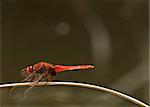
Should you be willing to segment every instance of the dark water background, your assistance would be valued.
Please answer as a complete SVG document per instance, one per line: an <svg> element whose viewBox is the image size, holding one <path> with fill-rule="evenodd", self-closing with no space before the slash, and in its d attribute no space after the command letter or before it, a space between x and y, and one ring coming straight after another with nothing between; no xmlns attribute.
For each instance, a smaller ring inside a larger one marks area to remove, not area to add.
<svg viewBox="0 0 150 107"><path fill-rule="evenodd" d="M91 83L101 85L107 87L126 93L147 103L149 102L149 85L148 64L149 56L148 52L149 46L149 36L148 32L149 28L148 15L148 0L1 0L1 67L1 83L14 82L18 82L24 78L19 74L22 67L41 61L46 61L55 64L95 64L97 69L84 72L79 71L73 72L65 72L57 75L56 80L67 81L74 81ZM51 90L56 92L58 88L55 90L46 87L41 89L41 92L37 89L31 92L30 99L20 99L23 97L19 97L16 99L10 99L7 95L8 89L2 90L1 105L4 107L15 106L13 107L28 106L28 107L41 106L45 107L52 105L57 107L61 106L62 107L68 105L68 107L79 107L83 106L88 107L100 107L99 105L106 107L114 107L127 106L132 105L122 99L116 98L115 96L107 95L106 93L92 92L86 89L69 89L62 87L59 88L63 91L62 95L53 95L61 98L60 101L55 99L50 104L49 100L53 99L52 95L46 94ZM98 103L93 103L91 99L95 99ZM58 102L63 102L57 106ZM85 97L90 99L84 100ZM71 101L73 97L75 100ZM108 96L104 98L103 96Z"/></svg>

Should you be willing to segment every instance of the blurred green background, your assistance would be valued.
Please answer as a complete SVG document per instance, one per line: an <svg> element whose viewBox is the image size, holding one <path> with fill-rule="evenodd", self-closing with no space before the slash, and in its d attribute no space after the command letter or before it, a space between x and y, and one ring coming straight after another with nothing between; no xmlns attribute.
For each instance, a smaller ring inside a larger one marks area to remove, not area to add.
<svg viewBox="0 0 150 107"><path fill-rule="evenodd" d="M1 0L1 64L1 83L14 82L20 82L23 78L20 73L21 69L26 66L41 61L46 61L55 64L95 64L97 69L84 72L79 71L73 72L66 72L58 74L55 79L63 81L74 81L91 83L107 87L126 93L147 103L149 102L149 72L148 68L149 64L148 62L149 58L148 49L149 51L149 36L148 32L149 28L148 5L148 0ZM12 99L10 99L5 95L3 94L1 102L4 107L12 104L16 105ZM122 101L117 100L114 107L119 107L119 105ZM110 96L105 98L111 103L113 98L114 97ZM71 91L73 96L75 91ZM99 96L96 100L101 99ZM37 104L31 103L32 106ZM84 98L80 96L79 99Z"/></svg>

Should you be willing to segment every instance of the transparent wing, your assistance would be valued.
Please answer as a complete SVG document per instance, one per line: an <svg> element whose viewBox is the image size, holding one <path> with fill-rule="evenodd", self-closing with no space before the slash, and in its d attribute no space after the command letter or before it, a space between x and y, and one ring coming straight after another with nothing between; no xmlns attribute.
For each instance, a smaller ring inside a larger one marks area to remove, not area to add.
<svg viewBox="0 0 150 107"><path fill-rule="evenodd" d="M28 93L26 92L30 92L28 91L31 90L42 78L46 78L45 77L48 73L49 72L49 68L47 68L47 69L43 71L43 72L39 77L37 73L37 77L33 80L32 86L30 87L26 90L25 91L24 95Z"/></svg>
<svg viewBox="0 0 150 107"><path fill-rule="evenodd" d="M27 75L21 82L29 81L31 77L32 78L36 73L36 71L32 73ZM11 88L9 92L13 92L14 90L17 86L15 86Z"/></svg>
<svg viewBox="0 0 150 107"><path fill-rule="evenodd" d="M42 67L35 69L33 72L27 75L26 76L21 82L30 81L32 81L32 78L36 75L37 71L40 71L38 70L42 69ZM17 86L15 86L11 88L9 92L12 93ZM22 69L21 72L25 72L25 69Z"/></svg>

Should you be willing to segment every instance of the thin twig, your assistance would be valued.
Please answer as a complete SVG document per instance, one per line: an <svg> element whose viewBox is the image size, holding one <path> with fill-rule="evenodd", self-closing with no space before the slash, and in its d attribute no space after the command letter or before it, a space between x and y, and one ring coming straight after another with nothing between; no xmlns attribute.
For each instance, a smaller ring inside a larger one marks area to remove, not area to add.
<svg viewBox="0 0 150 107"><path fill-rule="evenodd" d="M51 85L55 86L56 85L71 86L83 87L97 90L106 92L120 97L132 102L138 105L146 107L150 107L150 106L149 106L146 104L134 98L129 96L117 91L103 87L94 85L81 83L67 82L47 82L49 83L45 82L40 82L36 84L36 86L47 85ZM0 85L0 89L1 88L16 86L31 86L32 84L32 82L28 82L24 83L18 83L4 84Z"/></svg>

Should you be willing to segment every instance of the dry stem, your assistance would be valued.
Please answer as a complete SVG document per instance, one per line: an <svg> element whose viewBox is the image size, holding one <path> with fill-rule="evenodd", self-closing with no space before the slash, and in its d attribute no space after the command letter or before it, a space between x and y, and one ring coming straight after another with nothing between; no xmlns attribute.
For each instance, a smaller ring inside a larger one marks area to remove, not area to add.
<svg viewBox="0 0 150 107"><path fill-rule="evenodd" d="M106 92L120 97L132 102L138 105L146 107L150 107L150 106L149 106L146 104L134 98L129 96L117 91L103 87L94 85L81 83L67 82L47 82L49 83L44 82L40 82L36 84L36 86L47 85L53 85L53 86L57 85L61 86L59 85L66 86L71 86L82 87L86 88L93 89ZM1 88L16 86L31 86L32 84L32 82L28 82L24 83L18 83L4 84L0 85L0 89Z"/></svg>

